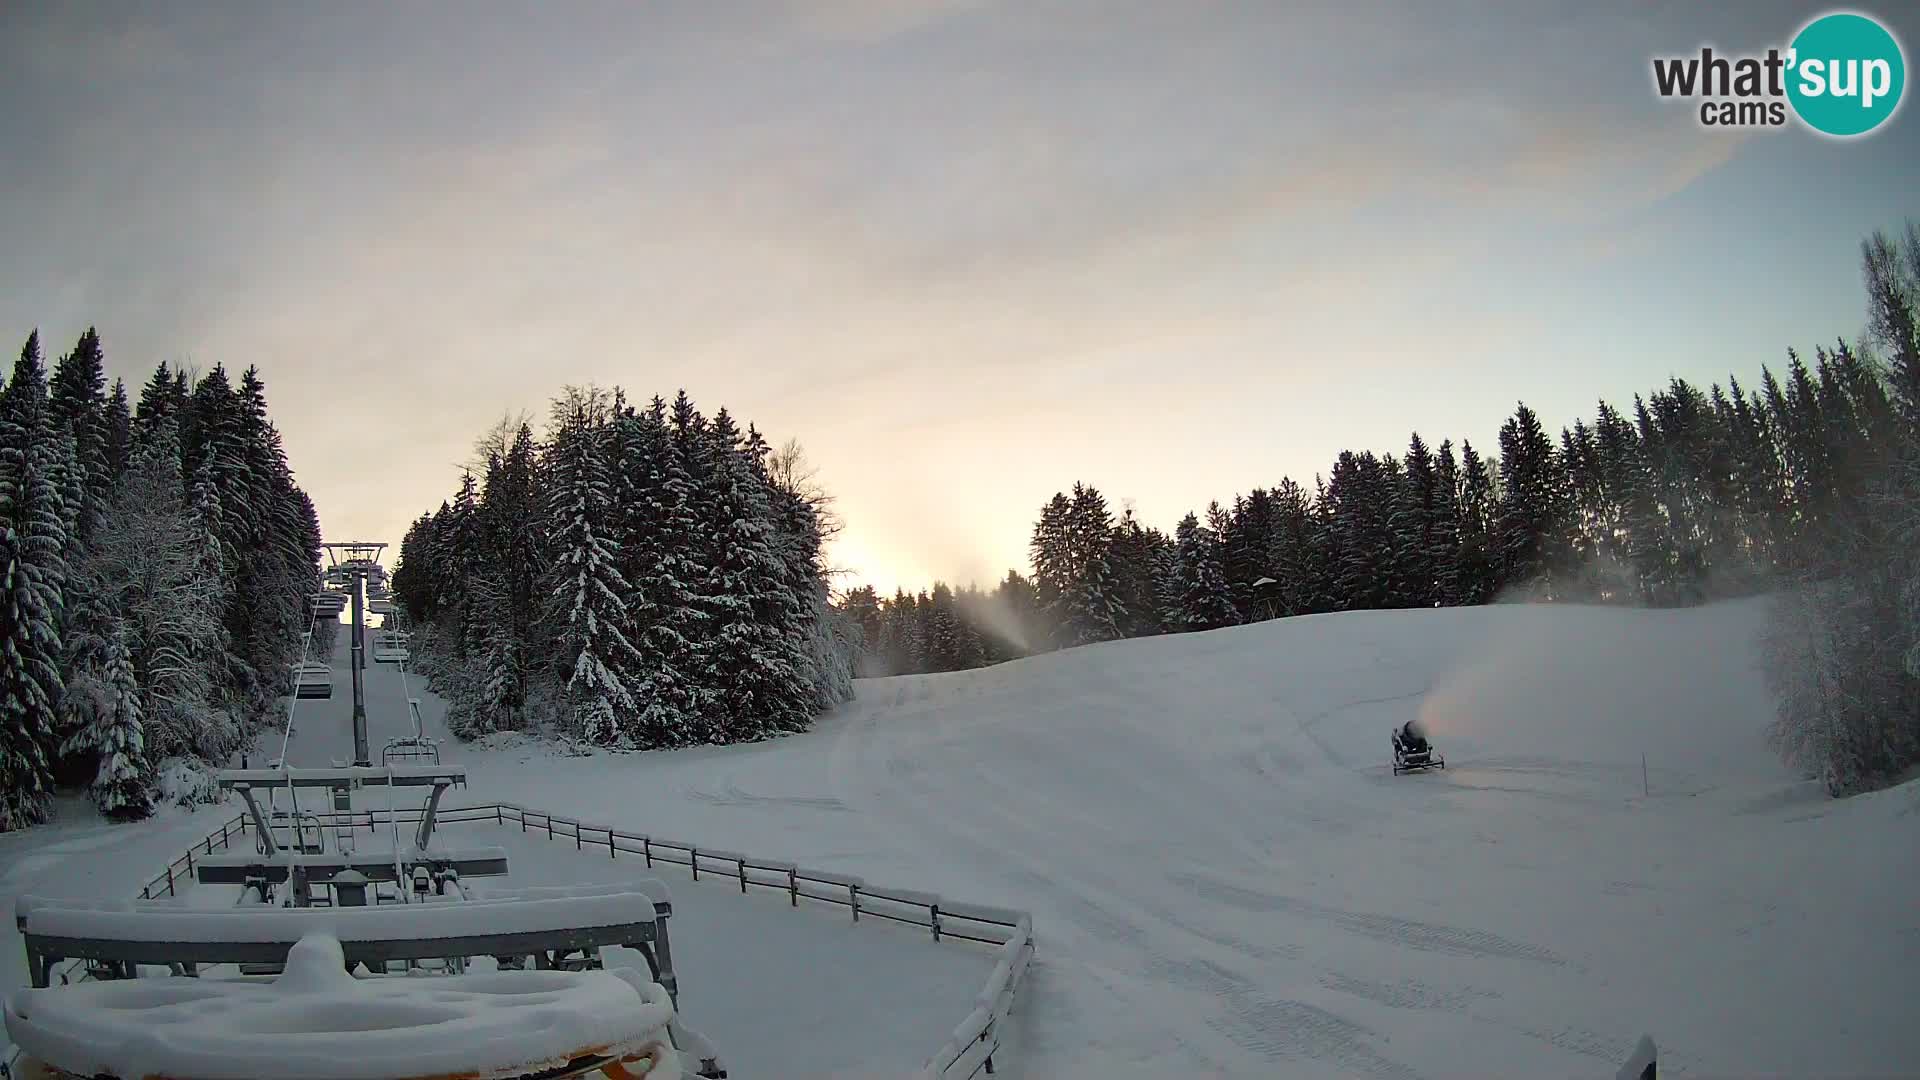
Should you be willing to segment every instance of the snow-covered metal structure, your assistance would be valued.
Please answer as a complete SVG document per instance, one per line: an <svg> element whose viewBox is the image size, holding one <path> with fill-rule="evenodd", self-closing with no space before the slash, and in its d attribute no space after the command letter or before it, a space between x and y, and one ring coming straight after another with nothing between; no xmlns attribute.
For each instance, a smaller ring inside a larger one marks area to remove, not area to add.
<svg viewBox="0 0 1920 1080"><path fill-rule="evenodd" d="M332 674L330 665L316 661L306 661L295 666L293 693L298 698L330 698L332 694Z"/></svg>
<svg viewBox="0 0 1920 1080"><path fill-rule="evenodd" d="M508 874L505 848L445 846L435 834L441 800L466 778L461 765L228 770L220 783L245 801L253 845L186 856L192 880L200 887L239 887L231 906L211 908L182 898L106 903L21 896L14 911L33 985L5 1002L7 1036L28 1054L16 1076L220 1080L250 1077L396 1080L453 1075L490 1078L726 1076L712 1045L679 1023L668 921L673 907L665 885L649 876L613 885L482 889L473 883ZM385 789L387 813L352 808L353 792ZM403 835L393 794L424 789ZM368 834L390 834L385 846L355 851L351 838L362 821ZM329 810L300 809L300 793L332 796ZM608 964L612 948L628 950L641 966Z"/></svg>
<svg viewBox="0 0 1920 1080"><path fill-rule="evenodd" d="M419 698L409 697L408 708L413 727L412 735L389 740L382 752L382 765L396 762L429 763L436 765L440 763L439 740L425 737Z"/></svg>
<svg viewBox="0 0 1920 1080"><path fill-rule="evenodd" d="M7 998L4 1017L9 1037L27 1053L22 1077L175 1077L199 1080L384 1078L388 1080L435 1077L520 1078L599 1075L670 1080L683 1076L671 997L663 986L630 968L515 970L463 974L428 980L360 977L377 934L345 917L281 944L295 918L273 915L258 921L270 942L249 941L230 924L208 931L217 940L195 944L201 954L272 953L284 957L284 972L272 980L203 978L123 979L24 990ZM125 935L150 933L151 917L128 912L44 909L24 916L29 924L51 923L100 936L121 932L112 951L183 953L189 946L136 942ZM395 922L386 929L403 936L414 930ZM350 943L335 936L335 929L357 937Z"/></svg>
<svg viewBox="0 0 1920 1080"><path fill-rule="evenodd" d="M33 985L6 998L6 1034L27 1056L10 1067L13 1076L73 1080L244 1080L407 1080L456 1076L488 1080L594 1076L659 1079L726 1076L711 1043L680 1024L668 924L673 905L664 885L650 876L606 886L479 889L473 883L509 874L504 847L447 845L435 834L443 798L466 783L465 767L440 762L438 743L425 737L418 700L407 696L413 735L388 742L379 767L367 763L361 601L368 545L346 545L353 576L355 764L290 769L277 757L271 768L226 770L218 781L246 804L245 824L233 823L183 858L192 889L183 898L170 865L163 900L149 887L137 902L103 903L20 896L14 910ZM293 698L332 695L329 665L305 661L295 667ZM356 792L384 792L384 811L353 806ZM411 808L398 805L407 791L425 795ZM610 948L639 959L611 964Z"/></svg>
<svg viewBox="0 0 1920 1080"><path fill-rule="evenodd" d="M386 664L405 664L410 658L410 652L406 644L406 638L397 632L389 631L376 635L372 651L372 662Z"/></svg>

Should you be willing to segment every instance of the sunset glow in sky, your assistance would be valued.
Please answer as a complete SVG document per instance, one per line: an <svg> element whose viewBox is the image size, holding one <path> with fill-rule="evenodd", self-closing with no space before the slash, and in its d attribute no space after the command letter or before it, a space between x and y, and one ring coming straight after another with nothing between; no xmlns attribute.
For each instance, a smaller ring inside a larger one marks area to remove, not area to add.
<svg viewBox="0 0 1920 1080"><path fill-rule="evenodd" d="M1020 566L1039 506L1081 479L1163 528L1211 499L1324 471L1340 448L1402 451L1410 431L1491 446L1499 423L1524 398L1553 430L1668 379L1757 381L1759 366L1860 331L1859 238L1919 213L1920 125L1911 103L1878 135L1839 143L1793 128L1733 134L1702 129L1688 107L1653 96L1648 58L1697 48L1765 49L1825 8L1763 1L1744 5L1512 3L1501 17L1439 5L921 1L687 3L6 7L0 22L0 333L10 351L37 325L56 356L91 322L103 333L111 372L138 386L158 362L260 367L293 464L331 539L399 539L408 521L452 494L475 437L506 410L535 412L567 382L623 386L639 397L686 387L705 411L725 405L777 441L798 437L849 523L834 560L880 588L996 578ZM1920 22L1889 4L1876 13L1915 51Z"/></svg>

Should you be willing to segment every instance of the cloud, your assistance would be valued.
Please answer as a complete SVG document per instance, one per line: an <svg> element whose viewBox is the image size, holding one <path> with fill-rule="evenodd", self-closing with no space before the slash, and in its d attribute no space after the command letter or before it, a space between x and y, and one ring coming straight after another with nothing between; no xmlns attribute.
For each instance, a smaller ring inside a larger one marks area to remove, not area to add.
<svg viewBox="0 0 1920 1080"><path fill-rule="evenodd" d="M397 8L367 27L327 9L30 20L38 35L6 49L19 108L0 124L12 197L0 212L0 325L99 320L115 364L146 371L159 358L263 364L293 459L331 529L390 536L449 491L472 436L507 408L535 407L566 382L622 383L639 394L680 387L810 446L871 553L949 577L1018 559L1033 506L1072 476L1138 486L1144 514L1183 513L1190 485L1242 468L1262 482L1319 465L1318 426L1400 423L1393 400L1351 418L1302 415L1301 400L1351 389L1356 365L1407 377L1443 353L1511 336L1455 282L1485 282L1489 236L1589 236L1706 178L1740 151L1640 99L1587 103L1571 92L1513 93L1522 65L1618 64L1642 95L1641 54L1608 51L1624 31L1598 15L1568 33L1569 8L1528 14L1510 34L1418 7L844 0L730 11L722 6L617 5L558 20ZM946 498L902 494L939 476Z"/></svg>
<svg viewBox="0 0 1920 1080"><path fill-rule="evenodd" d="M806 32L828 39L874 43L985 6L985 0L791 0L782 6L787 16Z"/></svg>

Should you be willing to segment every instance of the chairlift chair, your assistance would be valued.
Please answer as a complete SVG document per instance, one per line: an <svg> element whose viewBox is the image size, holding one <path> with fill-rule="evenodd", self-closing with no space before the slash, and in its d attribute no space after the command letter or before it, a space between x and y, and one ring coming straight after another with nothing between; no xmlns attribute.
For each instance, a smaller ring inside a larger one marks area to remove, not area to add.
<svg viewBox="0 0 1920 1080"><path fill-rule="evenodd" d="M332 674L330 666L326 663L309 661L295 666L294 693L297 698L330 698L332 694Z"/></svg>

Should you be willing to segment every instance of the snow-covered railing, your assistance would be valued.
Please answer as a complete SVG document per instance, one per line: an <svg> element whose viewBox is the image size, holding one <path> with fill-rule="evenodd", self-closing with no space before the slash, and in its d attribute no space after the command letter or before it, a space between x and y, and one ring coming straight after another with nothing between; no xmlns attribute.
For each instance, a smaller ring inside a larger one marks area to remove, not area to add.
<svg viewBox="0 0 1920 1080"><path fill-rule="evenodd" d="M973 1008L916 1075L920 1080L956 1080L991 1072L1001 1033L1034 951L1031 915L1010 909L962 903L927 892L871 884L860 878L585 822L509 803L438 810L440 824L490 821L498 825L518 824L523 833L543 834L552 840L574 839L577 850L605 849L610 859L637 855L647 867L663 864L686 867L697 882L703 876L736 881L742 893L758 888L786 893L793 907L803 899L846 908L856 923L864 916L926 928L936 941L955 939L997 946L999 957ZM246 815L239 815L192 848L140 891L142 900L174 895L180 880L193 881L195 861L229 845L233 837L249 832ZM317 812L326 826L374 831L388 820L388 811ZM425 810L398 808L392 812L402 821L417 821Z"/></svg>
<svg viewBox="0 0 1920 1080"><path fill-rule="evenodd" d="M735 880L744 894L752 887L785 892L794 907L803 899L847 908L855 922L866 916L927 928L936 941L954 939L997 945L1000 955L984 987L975 997L975 1006L916 1075L924 1080L954 1080L991 1072L1002 1029L1034 951L1031 915L1015 910L956 902L931 893L871 884L858 877L804 868L792 863L591 824L512 804L496 804L492 809L499 824L518 823L523 832L543 833L552 840L574 839L577 849L605 847L612 859L624 854L639 856L649 868L659 862L686 867L697 881L702 876Z"/></svg>
<svg viewBox="0 0 1920 1080"><path fill-rule="evenodd" d="M217 832L209 833L201 842L189 847L185 854L169 863L165 870L142 887L138 899L147 900L176 895L178 882L192 882L194 875L195 860L203 855L213 855L216 849L227 850L233 837L249 835L247 815L241 814L223 824Z"/></svg>

